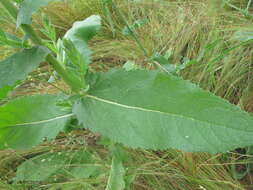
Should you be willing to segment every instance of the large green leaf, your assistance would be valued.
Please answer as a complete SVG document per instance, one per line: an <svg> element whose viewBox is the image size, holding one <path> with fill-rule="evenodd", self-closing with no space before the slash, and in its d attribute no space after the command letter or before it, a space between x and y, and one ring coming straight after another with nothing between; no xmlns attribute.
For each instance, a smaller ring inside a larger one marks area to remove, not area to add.
<svg viewBox="0 0 253 190"><path fill-rule="evenodd" d="M75 22L70 30L68 30L64 37L66 39L72 41L72 42L83 57L85 63L88 64L90 63L90 53L91 53L88 47L87 42L97 33L100 28L101 24L101 19L100 17L96 15L93 15L82 21Z"/></svg>
<svg viewBox="0 0 253 190"><path fill-rule="evenodd" d="M68 151L64 152L59 152L49 153L37 156L33 158L22 163L17 169L17 173L14 181L52 181L55 179L64 177L75 178L79 179L82 178L88 178L92 176L97 176L101 172L99 167L94 164L94 160L91 153L86 151Z"/></svg>
<svg viewBox="0 0 253 190"><path fill-rule="evenodd" d="M222 99L208 92L203 90L191 83L166 73L162 73L158 71L150 71L140 70L134 71L114 70L107 73L102 73L98 74L96 83L90 90L88 95L75 104L73 110L79 120L84 126L111 138L113 140L135 148L159 149L174 148L192 152L201 151L214 153L222 152L236 148L251 145L253 144L253 118L238 107L233 105Z"/></svg>
<svg viewBox="0 0 253 190"><path fill-rule="evenodd" d="M56 0L25 0L21 3L19 12L18 13L17 22L16 24L18 28L21 24L31 24L32 22L32 14L36 12L40 7L47 6L49 2L54 1Z"/></svg>
<svg viewBox="0 0 253 190"><path fill-rule="evenodd" d="M38 144L45 138L49 140L53 138L57 135L59 131L63 130L67 121L72 115L69 111L61 107L56 105L57 101L60 100L60 97L56 95L36 95L34 96L18 98L0 107L0 150L7 147L24 149L22 148L28 148Z"/></svg>
<svg viewBox="0 0 253 190"><path fill-rule="evenodd" d="M17 81L25 79L28 73L29 73L38 67L40 63L44 61L46 56L48 55L49 51L47 48L38 46L40 47L34 47L30 49L26 49L20 52L16 53L15 54L0 62L0 88L4 87L5 86L10 86L14 85Z"/></svg>

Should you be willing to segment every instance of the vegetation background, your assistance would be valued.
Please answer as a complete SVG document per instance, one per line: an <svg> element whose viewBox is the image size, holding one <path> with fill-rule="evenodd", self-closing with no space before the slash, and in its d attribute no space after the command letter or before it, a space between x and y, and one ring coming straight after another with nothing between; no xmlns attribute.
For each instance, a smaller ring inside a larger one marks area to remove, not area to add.
<svg viewBox="0 0 253 190"><path fill-rule="evenodd" d="M100 33L91 41L90 46L93 52L93 59L92 70L97 71L106 71L113 67L122 67L126 62L130 61L142 67L152 68L149 58L156 53L163 55L172 64L184 66L179 72L180 76L197 84L203 88L210 91L249 112L253 112L253 74L252 43L244 43L253 38L253 2L246 0L122 0L115 1L117 8L109 7L109 14L101 0L67 0L55 3L51 3L34 16L34 25L39 33L42 27L42 14L48 15L52 23L57 30L57 36L62 36L72 26L73 22L83 19L93 14L100 14L103 19L103 27ZM106 184L109 174L111 158L110 153L104 148L106 143L100 143L99 136L82 130L78 130L66 135L62 134L52 143L45 144L26 151L18 151L10 150L0 151L0 189L105 189ZM253 189L251 164L253 156L250 147L223 154L211 155L204 153L186 153L175 150L169 150L160 152L126 149L129 157L125 163L126 172L125 179L128 189L145 190L238 190ZM59 172L69 166L74 158L73 154L65 155L67 162L58 162L57 170L51 170L56 166L48 164L40 165L43 161L47 162L47 156L55 152L60 153L66 151L84 151L89 150L94 154L92 159L99 168L98 174L86 176L82 174L76 175ZM32 94L40 92L45 93L54 93L65 86L62 81L56 81L53 85L47 82L50 77L51 72L47 64L42 64L38 70L30 75L26 81L16 89L10 97L14 97ZM23 176L22 180L17 181L13 179L16 175L18 165L42 155L40 162L35 160L31 169L50 174L43 180L33 171L30 176L28 170L24 170L28 176ZM11 20L2 7L0 13L0 26L7 31L21 35L16 29L15 23ZM133 29L136 35L145 51L138 46L133 38L124 34L125 20L131 26L142 20L146 22ZM12 50L5 47L0 47L0 58L2 59L10 54Z"/></svg>

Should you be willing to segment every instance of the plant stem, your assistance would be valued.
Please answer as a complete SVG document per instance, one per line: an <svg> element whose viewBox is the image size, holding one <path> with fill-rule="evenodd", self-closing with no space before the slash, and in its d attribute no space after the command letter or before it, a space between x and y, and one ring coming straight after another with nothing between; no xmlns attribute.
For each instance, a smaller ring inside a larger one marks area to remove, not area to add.
<svg viewBox="0 0 253 190"><path fill-rule="evenodd" d="M130 33L142 51L143 51L144 55L144 56L148 57L148 53L146 49L144 48L139 39L135 33L130 27L123 13L122 12L117 6L114 2L115 1L112 1L112 5L115 10L116 10L123 21L127 28L130 32Z"/></svg>
<svg viewBox="0 0 253 190"><path fill-rule="evenodd" d="M46 61L50 63L56 71L71 88L74 92L78 92L79 91L83 88L83 84L82 84L70 77L70 76L65 69L52 54L50 54L46 57ZM29 25L23 24L21 24L21 28L24 32L25 34L29 35L30 38L32 42L36 45L44 45L42 40L41 39L36 33L33 28ZM0 2L3 6L8 12L12 17L15 21L17 19L18 11L16 7L8 0L1 0Z"/></svg>
<svg viewBox="0 0 253 190"><path fill-rule="evenodd" d="M71 87L72 91L77 92L78 92L83 88L83 84L80 83L76 80L70 77L66 70L61 65L55 57L51 54L49 54L46 59L46 61L50 63L53 67L56 72L60 75L67 84Z"/></svg>

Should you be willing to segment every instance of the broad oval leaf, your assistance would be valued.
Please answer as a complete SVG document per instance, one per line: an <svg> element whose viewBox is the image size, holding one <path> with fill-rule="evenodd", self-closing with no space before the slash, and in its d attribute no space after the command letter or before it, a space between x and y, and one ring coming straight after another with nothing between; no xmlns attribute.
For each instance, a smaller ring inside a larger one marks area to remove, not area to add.
<svg viewBox="0 0 253 190"><path fill-rule="evenodd" d="M49 2L54 1L58 1L56 0L25 0L21 3L20 8L20 9L18 13L17 19L17 23L16 24L18 28L21 24L31 24L32 22L32 14L36 12L40 7L47 6Z"/></svg>
<svg viewBox="0 0 253 190"><path fill-rule="evenodd" d="M43 138L47 138L49 140L53 138L64 128L67 121L73 115L65 109L56 105L56 101L60 100L60 96L54 95L34 95L34 96L18 98L0 107L0 149L7 148L15 148L20 149L29 148L42 142Z"/></svg>
<svg viewBox="0 0 253 190"><path fill-rule="evenodd" d="M161 149L174 148L194 152L212 152L210 153L222 152L239 147L249 146L253 144L253 121L252 117L238 107L208 92L201 89L192 83L166 73L162 73L158 71L150 71L140 70L134 71L114 70L107 73L102 73L98 74L97 81L87 96L75 103L73 110L79 120L86 127L94 131L111 138L113 140L134 148Z"/></svg>
<svg viewBox="0 0 253 190"><path fill-rule="evenodd" d="M24 49L23 51L16 53L15 54L0 62L0 88L2 88L6 86L10 86L14 85L17 81L25 79L28 73L32 72L34 70L38 67L40 63L44 61L46 56L50 53L48 49L44 47L38 46L39 47L34 47L30 49Z"/></svg>
<svg viewBox="0 0 253 190"><path fill-rule="evenodd" d="M90 55L91 53L88 47L87 43L92 37L96 35L101 26L101 20L100 16L94 15L92 15L84 20L75 22L70 30L68 30L64 37L65 39L69 40L74 44L76 48L80 53L83 56L84 60L85 63L88 64L90 63Z"/></svg>

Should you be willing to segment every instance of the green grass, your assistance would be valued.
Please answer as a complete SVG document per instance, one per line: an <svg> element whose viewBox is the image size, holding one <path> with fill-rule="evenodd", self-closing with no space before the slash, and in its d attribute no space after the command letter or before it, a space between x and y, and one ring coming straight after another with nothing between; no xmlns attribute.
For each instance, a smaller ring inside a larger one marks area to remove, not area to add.
<svg viewBox="0 0 253 190"><path fill-rule="evenodd" d="M252 44L241 45L235 37L237 31L253 31L252 18L245 16L239 11L215 1L189 0L176 0L172 1L162 0L157 2L150 0L135 2L123 0L117 2L117 6L123 13L130 26L135 20L146 18L148 22L136 30L136 35L150 57L156 52L163 54L168 50L172 51L171 63L182 64L185 59L196 60L196 64L190 66L180 72L182 77L198 84L203 88L209 90L248 111L253 111L252 50ZM127 150L131 157L125 164L127 171L127 177L136 176L130 188L136 190L223 190L252 189L251 175L247 175L241 182L233 178L229 167L242 158L240 153L211 155L202 153L185 153L174 150L159 152L135 150ZM97 37L90 43L93 54L93 60L92 69L104 71L117 66L122 66L127 60L132 60L141 65L152 69L151 62L139 47L131 36L126 37L122 34L122 30L125 25L117 10L111 8L113 28L108 19L99 0L70 0L64 3L53 3L48 7L42 10L49 15L60 37L70 28L74 21L83 19L93 14L100 14L103 18L103 28ZM15 170L18 164L24 161L24 158L31 157L38 149L47 151L54 150L65 150L64 148L76 148L75 144L67 147L68 138L62 141L57 140L55 144L51 144L24 152L0 152L0 176L3 176L0 185L0 189L31 189L31 184L26 183L10 185L11 179L15 174ZM97 159L107 173L95 179L76 179L68 178L55 183L47 182L34 184L34 189L79 189L81 183L93 184L98 189L104 189L109 174L110 162L110 154L104 149L93 144L86 147L94 151ZM229 2L238 7L244 8L248 1L234 1ZM40 14L36 14L34 24L39 29L41 25ZM3 21L3 26L12 32L14 25ZM0 57L4 57L9 53L8 49L2 49ZM2 14L0 18L7 20L6 15ZM115 37L111 32L115 29ZM85 134L86 138L91 134ZM3 177L7 176L8 180Z"/></svg>

